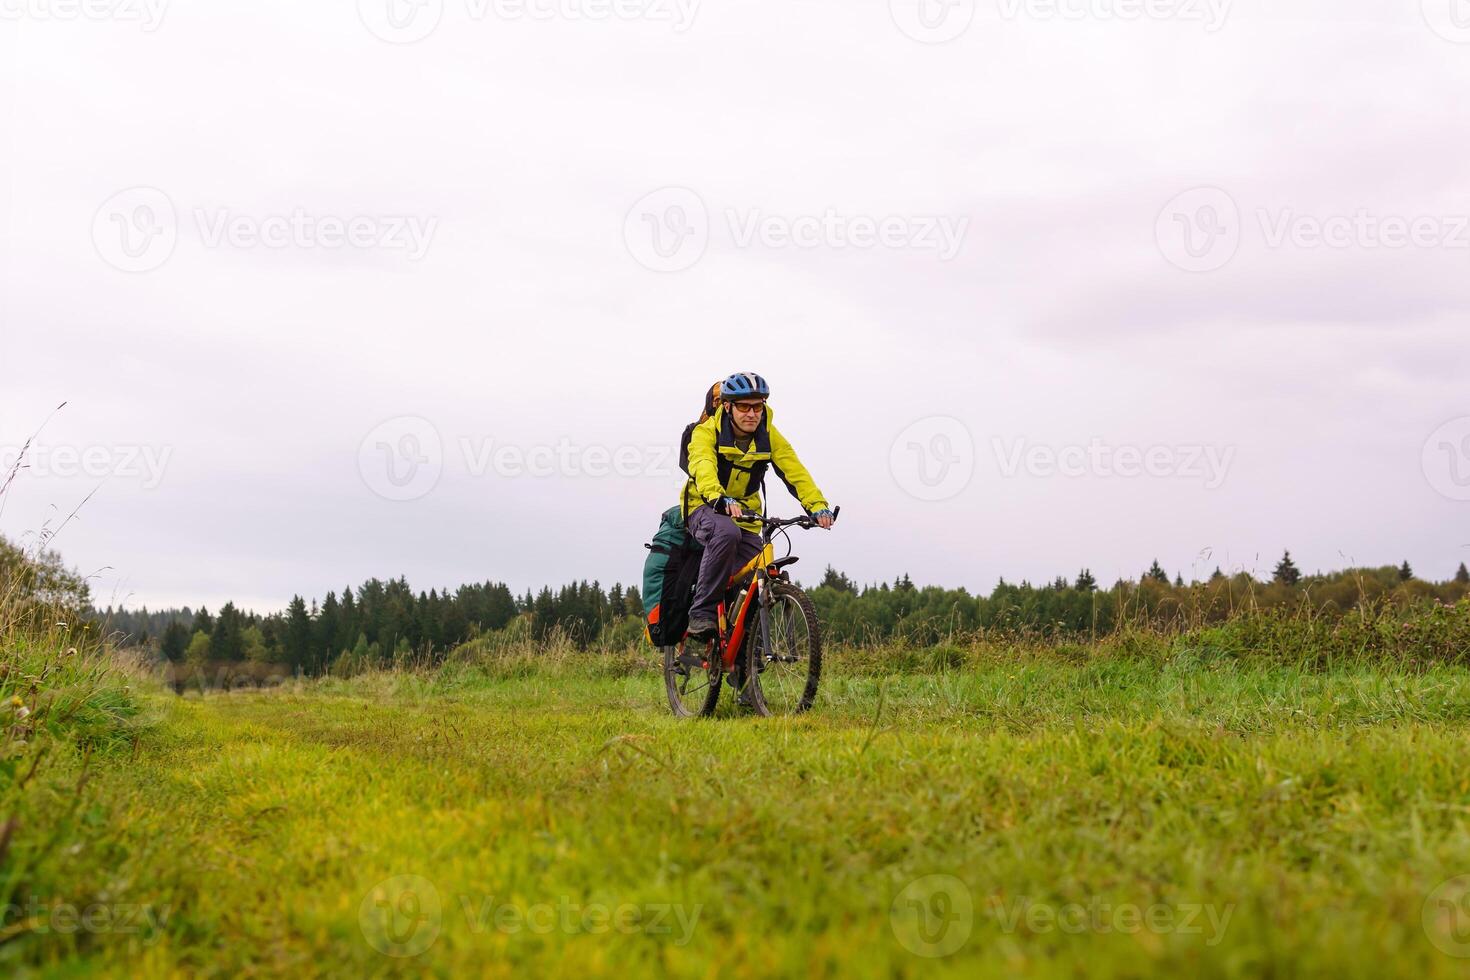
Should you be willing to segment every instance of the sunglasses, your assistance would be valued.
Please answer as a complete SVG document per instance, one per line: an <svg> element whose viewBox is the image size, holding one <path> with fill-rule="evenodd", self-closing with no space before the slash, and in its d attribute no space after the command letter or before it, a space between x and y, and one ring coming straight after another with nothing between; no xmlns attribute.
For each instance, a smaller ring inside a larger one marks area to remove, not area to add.
<svg viewBox="0 0 1470 980"><path fill-rule="evenodd" d="M749 414L758 414L764 409L764 402L735 402L730 404L737 411Z"/></svg>

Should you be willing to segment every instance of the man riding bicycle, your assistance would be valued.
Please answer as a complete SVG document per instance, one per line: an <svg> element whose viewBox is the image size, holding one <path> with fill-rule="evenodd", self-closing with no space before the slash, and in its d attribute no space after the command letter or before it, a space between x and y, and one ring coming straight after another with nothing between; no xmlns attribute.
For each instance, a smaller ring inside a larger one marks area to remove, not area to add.
<svg viewBox="0 0 1470 980"><path fill-rule="evenodd" d="M737 372L719 385L719 404L706 420L693 426L686 449L689 477L681 497L688 531L704 548L689 623L689 636L706 641L717 633L716 609L729 576L758 553L762 546L755 521L743 520L746 511L760 515L763 506L761 490L766 469L773 468L792 494L823 529L830 529L835 518L826 500L788 442L773 425L768 405L769 387L761 375Z"/></svg>

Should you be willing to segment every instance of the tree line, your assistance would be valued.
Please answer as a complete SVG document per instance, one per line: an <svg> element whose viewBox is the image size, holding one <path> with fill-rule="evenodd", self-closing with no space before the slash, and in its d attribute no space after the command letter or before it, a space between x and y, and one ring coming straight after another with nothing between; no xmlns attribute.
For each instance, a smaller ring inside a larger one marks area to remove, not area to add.
<svg viewBox="0 0 1470 980"><path fill-rule="evenodd" d="M145 646L172 664L236 663L246 661L277 665L292 673L319 675L336 665L366 668L412 659L437 659L456 646L525 618L532 637L540 641L556 631L581 647L590 646L612 628L629 622L642 623L642 600L636 587L603 589L598 582L579 582L517 597L504 582L488 582L461 586L455 590L413 591L404 577L385 581L375 578L358 587L329 593L319 603L294 596L284 612L260 616L228 602L213 613L207 608L153 611L106 608L93 614L126 645Z"/></svg>
<svg viewBox="0 0 1470 980"><path fill-rule="evenodd" d="M1259 579L1244 571L1228 575L1218 568L1206 579L1186 582L1181 574L1170 575L1156 561L1135 580L1120 580L1103 590L1089 569L1039 585L1001 581L988 596L972 595L963 589L916 588L905 575L893 584L861 588L830 567L812 595L828 639L845 643L883 643L900 640L929 645L982 630L1052 638L1106 635L1126 625L1145 625L1166 629L1210 625L1255 610L1303 608L1327 617L1382 603L1457 602L1470 594L1470 572L1462 562L1451 580L1439 583L1418 579L1409 564L1305 575L1286 553L1269 579Z"/></svg>
<svg viewBox="0 0 1470 980"><path fill-rule="evenodd" d="M310 602L296 595L284 612L261 616L227 603L219 609L133 610L107 608L93 614L107 629L175 664L204 665L250 661L305 675L384 666L409 660L434 663L463 642L519 624L535 640L557 635L582 648L622 648L642 641L642 601L637 588L583 581L518 596L504 583L493 582L415 593L403 577L386 581L375 579ZM1221 621L1246 610L1306 606L1326 616L1375 602L1457 602L1470 592L1470 573L1462 562L1453 579L1438 584L1419 579L1408 564L1311 575L1302 574L1287 552L1267 580L1217 569L1208 579L1185 582L1181 575L1170 576L1156 561L1135 580L1120 580L1104 590L1089 570L1038 585L1002 581L987 595L971 595L965 588L916 587L908 576L862 588L831 566L811 592L828 640L841 643L936 642L981 630L1053 637L1107 634L1126 624L1191 626Z"/></svg>

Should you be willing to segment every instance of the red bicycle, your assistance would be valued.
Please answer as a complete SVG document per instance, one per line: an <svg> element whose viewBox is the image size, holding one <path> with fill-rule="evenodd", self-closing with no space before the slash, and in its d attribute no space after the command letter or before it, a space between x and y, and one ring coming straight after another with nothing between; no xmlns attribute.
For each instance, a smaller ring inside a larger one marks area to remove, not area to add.
<svg viewBox="0 0 1470 980"><path fill-rule="evenodd" d="M821 675L821 627L811 599L791 581L786 567L800 560L790 554L789 527L810 528L819 526L811 516L781 519L750 515L748 519L761 522L762 550L728 580L725 596L717 607L719 631L712 641L691 641L687 634L677 646L663 647L666 691L672 712L678 717L713 716L723 687L732 686L738 693L738 703L763 716L800 713L809 709L815 700ZM773 540L778 534L788 541L788 555L776 560Z"/></svg>

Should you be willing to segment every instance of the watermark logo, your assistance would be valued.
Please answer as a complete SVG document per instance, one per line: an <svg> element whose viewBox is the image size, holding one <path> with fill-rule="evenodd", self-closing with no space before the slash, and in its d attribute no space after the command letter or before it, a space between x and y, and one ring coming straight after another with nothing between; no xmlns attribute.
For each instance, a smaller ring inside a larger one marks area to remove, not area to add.
<svg viewBox="0 0 1470 980"><path fill-rule="evenodd" d="M444 15L444 0L357 0L358 17L369 31L381 40L394 44L411 44L423 40L436 30Z"/></svg>
<svg viewBox="0 0 1470 980"><path fill-rule="evenodd" d="M911 496L924 501L935 502L953 498L968 486L973 476L975 461L974 441L969 430L959 419L946 416L931 416L916 421L900 432L891 445L889 466L896 483Z"/></svg>
<svg viewBox="0 0 1470 980"><path fill-rule="evenodd" d="M162 266L174 252L178 237L178 221L172 200L162 191L154 187L138 186L118 192L104 202L94 215L92 236L95 248L103 260L120 271L131 273L147 272Z"/></svg>
<svg viewBox="0 0 1470 980"><path fill-rule="evenodd" d="M976 0L889 0L890 15L898 29L909 38L924 44L941 44L956 39L967 31L973 22L976 11Z"/></svg>
<svg viewBox="0 0 1470 980"><path fill-rule="evenodd" d="M1233 259L1239 248L1242 235L1240 212L1234 198L1222 189L1214 187L1200 187L1182 193L1167 203L1156 219L1155 238L1162 255L1173 265L1190 272L1208 272L1220 269Z"/></svg>
<svg viewBox="0 0 1470 980"><path fill-rule="evenodd" d="M675 447L667 443L606 445L581 443L564 436L552 441L521 443L492 437L460 435L447 444L432 421L416 416L401 416L378 425L361 441L358 451L359 470L365 485L376 495L395 502L420 499L435 490L446 468L472 479L670 479L680 475Z"/></svg>
<svg viewBox="0 0 1470 980"><path fill-rule="evenodd" d="M332 250L351 249L402 253L410 262L425 258L438 228L438 218L413 215L336 215L295 207L288 212L250 215L227 208L192 208L192 226L203 248ZM121 271L135 273L154 271L170 259L178 243L181 227L178 213L168 195L155 187L134 187L110 197L94 215L92 235L97 252L105 262Z"/></svg>
<svg viewBox="0 0 1470 980"><path fill-rule="evenodd" d="M370 490L387 501L404 502L422 498L436 487L442 475L444 458L443 443L437 428L427 419L416 416L401 416L387 420L368 433L359 446L358 461L360 475Z"/></svg>
<svg viewBox="0 0 1470 980"><path fill-rule="evenodd" d="M1453 43L1462 44L1470 44L1470 0L1421 0L1421 10L1426 23L1440 37Z"/></svg>
<svg viewBox="0 0 1470 980"><path fill-rule="evenodd" d="M1250 225L1251 241L1272 250L1357 249L1368 251L1420 249L1470 250L1470 214L1388 214L1360 206L1349 213L1311 214L1290 207L1254 208L1250 222L1244 219L1235 199L1220 188L1207 187L1190 190L1171 200L1157 218L1155 232L1160 251L1169 262L1189 272L1211 272L1223 267L1235 257Z"/></svg>
<svg viewBox="0 0 1470 980"><path fill-rule="evenodd" d="M941 958L957 952L969 939L974 927L974 902L968 886L959 878L945 874L932 874L912 881L896 895L890 909L890 925L899 944L915 955L927 958Z"/></svg>
<svg viewBox="0 0 1470 980"><path fill-rule="evenodd" d="M443 911L439 892L431 881L419 875L399 875L377 883L363 898L359 907L359 926L369 945L381 954L394 957L413 957L425 952L437 939L442 925Z"/></svg>
<svg viewBox="0 0 1470 980"><path fill-rule="evenodd" d="M676 272L690 268L703 256L708 244L710 232L708 211L701 196L689 189L680 187L666 187L645 195L632 206L625 217L623 233L626 246L633 258L646 268L658 272Z"/></svg>
<svg viewBox="0 0 1470 980"><path fill-rule="evenodd" d="M36 22L51 21L70 22L78 20L107 21L139 24L144 32L152 33L160 27L166 13L169 0L0 0L0 21L17 21L26 20Z"/></svg>
<svg viewBox="0 0 1470 980"><path fill-rule="evenodd" d="M1470 875L1459 875L1441 883L1429 893L1422 908L1421 919L1424 931L1435 948L1448 955L1459 958L1470 958Z"/></svg>
<svg viewBox="0 0 1470 980"><path fill-rule="evenodd" d="M790 214L773 213L757 207L726 207L719 213L723 221L712 222L705 200L691 189L669 186L642 197L625 216L623 234L628 251L638 263L658 273L687 270L702 258L715 231L720 230L734 249L761 247L770 250L885 250L934 254L943 263L959 255L971 225L968 215L911 214L873 215L841 212L831 207L818 213Z"/></svg>
<svg viewBox="0 0 1470 980"><path fill-rule="evenodd" d="M1449 499L1460 501L1470 501L1470 416L1463 416L1444 423L1430 435L1423 445L1421 459L1424 475L1432 488Z"/></svg>

